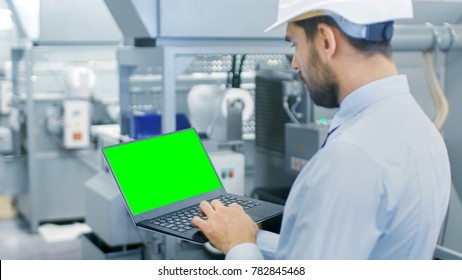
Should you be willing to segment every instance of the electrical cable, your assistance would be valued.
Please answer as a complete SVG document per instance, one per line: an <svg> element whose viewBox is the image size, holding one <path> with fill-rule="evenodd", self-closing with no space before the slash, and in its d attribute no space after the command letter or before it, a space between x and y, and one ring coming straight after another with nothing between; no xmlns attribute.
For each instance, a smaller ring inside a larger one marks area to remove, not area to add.
<svg viewBox="0 0 462 280"><path fill-rule="evenodd" d="M233 55L232 60L232 65L231 69L228 73L227 83L226 87L240 88L241 84L241 75L243 67L246 54L245 54L240 57L239 69L237 69L237 55Z"/></svg>
<svg viewBox="0 0 462 280"><path fill-rule="evenodd" d="M283 99L283 107L291 121L296 124L300 124L300 122L293 114L289 107L288 101L288 97L286 96L284 96Z"/></svg>
<svg viewBox="0 0 462 280"><path fill-rule="evenodd" d="M298 118L301 118L302 114L303 113L297 113L297 107L301 104L302 100L303 99L299 96L297 96L294 103L291 107L291 110L292 114Z"/></svg>
<svg viewBox="0 0 462 280"><path fill-rule="evenodd" d="M426 51L428 52L423 52L424 73L426 77L427 82L429 86L432 97L436 107L436 113L433 121L436 127L442 135L443 133L445 124L446 124L449 112L449 107L447 98L441 86L437 76L435 67L434 56L432 52ZM440 235L437 242L440 246L444 244L445 237L445 233L447 229L448 225L448 219L450 212L448 206L445 219L443 223ZM451 183L451 188L454 189L455 188L453 183Z"/></svg>
<svg viewBox="0 0 462 280"><path fill-rule="evenodd" d="M232 58L232 62L231 69L228 73L227 85L226 86L227 88L232 87L234 87L236 71L236 55L233 55Z"/></svg>
<svg viewBox="0 0 462 280"><path fill-rule="evenodd" d="M436 107L436 113L433 121L438 130L442 133L448 117L449 111L449 107L447 99L445 94L440 84L436 73L433 52L424 52L423 55L424 71L429 88L434 102Z"/></svg>
<svg viewBox="0 0 462 280"><path fill-rule="evenodd" d="M241 78L241 74L243 69L244 61L246 57L246 54L242 55L239 68L237 76L237 85L234 87L240 88L242 82Z"/></svg>

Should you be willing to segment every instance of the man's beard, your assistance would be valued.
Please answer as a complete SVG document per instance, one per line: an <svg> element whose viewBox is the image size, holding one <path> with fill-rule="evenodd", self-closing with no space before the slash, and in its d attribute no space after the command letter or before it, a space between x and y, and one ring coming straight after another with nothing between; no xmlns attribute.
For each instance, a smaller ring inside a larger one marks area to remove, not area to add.
<svg viewBox="0 0 462 280"><path fill-rule="evenodd" d="M338 82L335 75L330 68L321 62L317 53L314 48L310 53L310 60L312 63L313 68L309 68L310 71L317 71L309 75L306 80L303 76L301 72L299 72L299 76L304 83L305 87L314 103L319 106L327 108L338 108L340 105L338 99L338 95L339 87Z"/></svg>

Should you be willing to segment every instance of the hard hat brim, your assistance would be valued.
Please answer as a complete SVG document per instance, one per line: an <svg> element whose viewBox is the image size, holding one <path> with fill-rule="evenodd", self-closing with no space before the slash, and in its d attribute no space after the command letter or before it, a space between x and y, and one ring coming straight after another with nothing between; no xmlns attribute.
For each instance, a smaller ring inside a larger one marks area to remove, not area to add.
<svg viewBox="0 0 462 280"><path fill-rule="evenodd" d="M275 29L279 29L283 27L283 25L287 23L287 21L277 21L277 22L271 25L271 26L264 30L264 33L275 30Z"/></svg>
<svg viewBox="0 0 462 280"><path fill-rule="evenodd" d="M393 20L409 18L413 17L412 1L407 1L401 2L396 0L392 3L384 0L376 3L365 0L356 0L362 3L362 6L366 6L370 9L374 9L375 13L364 13L363 11L353 7L350 2L354 0L350 1L343 1L340 3L337 1L328 1L321 3L318 0L313 2L317 2L297 10L290 11L280 18L263 32L267 32L273 30L284 24L295 20L300 16L304 14L316 11L336 14L345 18L353 23L366 25ZM385 5L386 2L389 11L385 12L376 8L377 4Z"/></svg>

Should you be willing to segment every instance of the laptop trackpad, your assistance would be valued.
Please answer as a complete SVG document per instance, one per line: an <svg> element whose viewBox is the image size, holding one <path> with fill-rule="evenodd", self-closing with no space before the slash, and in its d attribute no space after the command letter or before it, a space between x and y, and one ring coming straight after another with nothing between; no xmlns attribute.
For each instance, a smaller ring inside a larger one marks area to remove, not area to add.
<svg viewBox="0 0 462 280"><path fill-rule="evenodd" d="M202 231L198 230L197 232L193 234L192 239L197 242L202 243L204 243L208 241L207 237L204 235Z"/></svg>

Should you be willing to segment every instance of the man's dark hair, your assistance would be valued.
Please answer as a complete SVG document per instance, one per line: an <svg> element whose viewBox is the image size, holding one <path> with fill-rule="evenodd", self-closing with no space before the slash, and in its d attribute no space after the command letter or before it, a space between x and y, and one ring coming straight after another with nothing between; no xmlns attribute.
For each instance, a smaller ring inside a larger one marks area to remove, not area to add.
<svg viewBox="0 0 462 280"><path fill-rule="evenodd" d="M298 26L303 28L305 32L306 36L309 40L313 40L317 32L317 28L320 23L323 23L334 27L338 29L342 34L354 48L365 53L370 53L371 55L375 53L379 53L391 59L391 47L389 42L378 42L355 38L350 36L343 31L338 25L332 17L326 16L318 16L316 17L310 18L294 22Z"/></svg>

